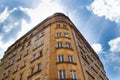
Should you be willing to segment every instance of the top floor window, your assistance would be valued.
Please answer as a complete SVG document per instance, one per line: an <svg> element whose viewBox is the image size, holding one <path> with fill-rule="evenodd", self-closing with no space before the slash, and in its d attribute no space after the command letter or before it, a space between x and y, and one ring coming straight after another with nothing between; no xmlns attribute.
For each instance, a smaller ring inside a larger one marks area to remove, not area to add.
<svg viewBox="0 0 120 80"><path fill-rule="evenodd" d="M28 41L27 46L27 47L31 45L31 41L32 40Z"/></svg>
<svg viewBox="0 0 120 80"><path fill-rule="evenodd" d="M66 25L62 25L64 26L62 27L66 29L68 27Z"/></svg>
<svg viewBox="0 0 120 80"><path fill-rule="evenodd" d="M56 28L60 28L60 24L56 24Z"/></svg>
<svg viewBox="0 0 120 80"><path fill-rule="evenodd" d="M39 39L44 36L44 32L42 32L38 34L35 36L35 41Z"/></svg>

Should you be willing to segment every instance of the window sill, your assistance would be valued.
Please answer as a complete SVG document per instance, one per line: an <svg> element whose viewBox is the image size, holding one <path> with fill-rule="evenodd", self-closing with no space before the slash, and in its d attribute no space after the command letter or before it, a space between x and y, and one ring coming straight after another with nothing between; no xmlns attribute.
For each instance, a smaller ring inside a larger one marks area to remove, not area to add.
<svg viewBox="0 0 120 80"><path fill-rule="evenodd" d="M31 74L27 77L28 79L40 72L43 70L40 70L42 69L38 70L35 72Z"/></svg>
<svg viewBox="0 0 120 80"><path fill-rule="evenodd" d="M56 62L56 64L65 64L63 63L68 64L72 64L76 65L78 64L74 62L64 61L62 62Z"/></svg>
<svg viewBox="0 0 120 80"><path fill-rule="evenodd" d="M72 48L60 47L56 47L56 49L66 49L74 51L73 50Z"/></svg>
<svg viewBox="0 0 120 80"><path fill-rule="evenodd" d="M40 47L44 45L44 43L35 48L32 50L34 51Z"/></svg>
<svg viewBox="0 0 120 80"><path fill-rule="evenodd" d="M70 39L72 38L68 37L61 36L59 37L55 37L56 39L65 38Z"/></svg>
<svg viewBox="0 0 120 80"><path fill-rule="evenodd" d="M61 29L70 30L67 28L61 27L57 27L54 29Z"/></svg>
<svg viewBox="0 0 120 80"><path fill-rule="evenodd" d="M80 80L78 79L66 78L68 79L55 79L58 80Z"/></svg>

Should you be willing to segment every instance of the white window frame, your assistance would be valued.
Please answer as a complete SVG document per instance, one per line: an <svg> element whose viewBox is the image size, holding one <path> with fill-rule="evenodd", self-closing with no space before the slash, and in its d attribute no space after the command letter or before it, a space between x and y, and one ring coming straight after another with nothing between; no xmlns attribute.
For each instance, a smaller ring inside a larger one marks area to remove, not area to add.
<svg viewBox="0 0 120 80"><path fill-rule="evenodd" d="M72 79L78 79L78 77L76 71L72 70L70 71Z"/></svg>
<svg viewBox="0 0 120 80"><path fill-rule="evenodd" d="M56 33L56 37L61 37L61 32L57 32L59 33Z"/></svg>
<svg viewBox="0 0 120 80"><path fill-rule="evenodd" d="M66 78L66 71L64 70L59 70L58 75L59 80L65 80Z"/></svg>
<svg viewBox="0 0 120 80"><path fill-rule="evenodd" d="M70 62L74 62L74 59L72 55L68 55L68 61Z"/></svg>
<svg viewBox="0 0 120 80"><path fill-rule="evenodd" d="M58 42L57 45L58 48L62 48L62 42Z"/></svg>
<svg viewBox="0 0 120 80"><path fill-rule="evenodd" d="M58 55L58 62L64 62L64 56L62 55Z"/></svg>
<svg viewBox="0 0 120 80"><path fill-rule="evenodd" d="M71 44L68 42L66 42L66 48L71 48Z"/></svg>
<svg viewBox="0 0 120 80"><path fill-rule="evenodd" d="M64 37L69 37L69 34L68 33L64 33Z"/></svg>

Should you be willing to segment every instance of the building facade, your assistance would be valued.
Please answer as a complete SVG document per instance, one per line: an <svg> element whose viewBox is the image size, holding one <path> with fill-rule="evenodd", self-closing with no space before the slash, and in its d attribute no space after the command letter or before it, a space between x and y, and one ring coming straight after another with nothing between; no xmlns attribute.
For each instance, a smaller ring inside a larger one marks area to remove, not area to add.
<svg viewBox="0 0 120 80"><path fill-rule="evenodd" d="M101 62L98 56L88 43L75 26L67 16L61 13L55 13L55 14L49 17L36 26L22 37L15 42L14 44L9 47L5 53L3 58L1 59L0 66L0 80L108 80L108 79L104 70L103 64Z"/></svg>

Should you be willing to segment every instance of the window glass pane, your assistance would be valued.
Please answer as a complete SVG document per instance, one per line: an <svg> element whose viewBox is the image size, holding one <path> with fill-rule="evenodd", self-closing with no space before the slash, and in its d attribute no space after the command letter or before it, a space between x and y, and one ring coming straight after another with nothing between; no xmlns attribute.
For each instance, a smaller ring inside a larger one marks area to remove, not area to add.
<svg viewBox="0 0 120 80"><path fill-rule="evenodd" d="M58 48L62 48L62 42L59 42L58 44Z"/></svg>
<svg viewBox="0 0 120 80"><path fill-rule="evenodd" d="M66 74L65 70L60 70L59 73L59 79L61 80L62 79L66 79Z"/></svg>
<svg viewBox="0 0 120 80"><path fill-rule="evenodd" d="M69 37L69 34L68 33L64 33L64 37Z"/></svg>
<svg viewBox="0 0 120 80"><path fill-rule="evenodd" d="M56 24L56 28L60 28L60 24Z"/></svg>
<svg viewBox="0 0 120 80"><path fill-rule="evenodd" d="M67 41L66 46L66 48L71 48L70 42L69 44Z"/></svg>
<svg viewBox="0 0 120 80"><path fill-rule="evenodd" d="M63 25L63 28L67 28L67 26L65 25Z"/></svg>

